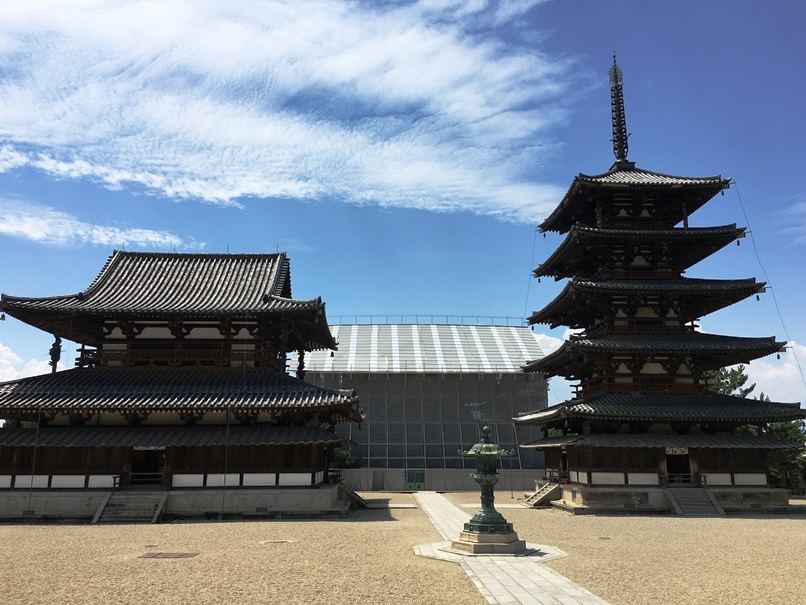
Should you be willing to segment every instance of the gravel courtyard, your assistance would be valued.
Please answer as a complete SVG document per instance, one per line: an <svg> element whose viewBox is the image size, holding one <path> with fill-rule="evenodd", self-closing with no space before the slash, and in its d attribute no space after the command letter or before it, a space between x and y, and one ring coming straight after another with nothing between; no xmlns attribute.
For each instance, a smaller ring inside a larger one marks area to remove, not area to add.
<svg viewBox="0 0 806 605"><path fill-rule="evenodd" d="M485 600L458 565L415 557L412 546L442 539L420 509L394 508L355 512L346 520L176 523L156 525L0 525L0 579L3 604L48 603L94 604L128 603L159 604L267 603L484 604ZM613 604L763 604L806 603L806 516L709 518L574 516L555 510L532 510L506 507L501 510L525 540L557 546L570 556L550 563L552 568ZM415 504L412 494L370 494L379 501L388 500L396 504ZM456 505L478 503L478 494L447 494ZM141 558L146 553L200 553L190 558ZM498 495L497 504L513 504L508 495Z"/></svg>

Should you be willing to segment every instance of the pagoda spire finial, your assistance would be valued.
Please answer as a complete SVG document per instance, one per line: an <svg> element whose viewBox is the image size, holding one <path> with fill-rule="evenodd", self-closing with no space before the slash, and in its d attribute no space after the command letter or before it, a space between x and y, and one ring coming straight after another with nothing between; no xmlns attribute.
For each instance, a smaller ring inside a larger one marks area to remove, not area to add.
<svg viewBox="0 0 806 605"><path fill-rule="evenodd" d="M622 87L623 78L621 70L616 62L616 56L614 52L613 59L613 64L609 71L609 75L611 87L611 102L613 145L613 149L617 162L626 161L628 152L628 136L626 125L625 111Z"/></svg>

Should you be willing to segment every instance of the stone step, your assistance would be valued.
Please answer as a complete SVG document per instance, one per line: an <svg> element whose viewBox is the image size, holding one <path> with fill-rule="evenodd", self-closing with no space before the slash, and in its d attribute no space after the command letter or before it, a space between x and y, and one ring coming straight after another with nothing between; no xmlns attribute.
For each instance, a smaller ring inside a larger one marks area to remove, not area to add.
<svg viewBox="0 0 806 605"><path fill-rule="evenodd" d="M720 511L716 508L706 492L703 488L669 488L669 492L674 499L678 506L682 515L691 516L720 515Z"/></svg>
<svg viewBox="0 0 806 605"><path fill-rule="evenodd" d="M113 493L109 498L97 522L102 523L149 523L153 518L164 496L164 492L131 492L125 491Z"/></svg>

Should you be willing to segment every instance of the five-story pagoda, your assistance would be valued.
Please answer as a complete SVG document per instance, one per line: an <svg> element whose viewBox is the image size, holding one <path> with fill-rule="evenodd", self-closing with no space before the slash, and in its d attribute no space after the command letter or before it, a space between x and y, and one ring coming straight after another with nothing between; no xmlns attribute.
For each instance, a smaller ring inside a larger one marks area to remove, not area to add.
<svg viewBox="0 0 806 605"><path fill-rule="evenodd" d="M698 318L765 290L755 279L726 280L685 278L683 274L692 266L744 235L745 229L734 224L711 227L690 227L689 216L730 184L723 177L681 177L639 169L629 160L621 71L614 60L610 73L615 164L604 175L578 175L559 205L538 229L566 235L563 243L534 273L535 277L571 278L555 300L528 318L530 324L562 325L581 330L551 355L524 366L526 370L580 381L574 399L515 419L516 425L539 425L550 437L527 446L545 450L547 477L565 484L562 501L591 508L679 509L670 486L702 487L715 509L754 505L767 506L786 503L786 491L769 488L767 455L772 449L792 446L763 435L741 435L737 428L805 417L797 404L779 404L709 393L705 373L781 351L785 343L770 338L748 338L707 334L697 331Z"/></svg>

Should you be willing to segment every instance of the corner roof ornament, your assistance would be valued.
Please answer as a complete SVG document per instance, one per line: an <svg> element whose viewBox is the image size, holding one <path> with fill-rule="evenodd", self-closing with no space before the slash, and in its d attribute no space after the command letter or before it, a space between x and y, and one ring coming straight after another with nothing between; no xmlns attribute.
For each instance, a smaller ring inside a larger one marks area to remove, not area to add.
<svg viewBox="0 0 806 605"><path fill-rule="evenodd" d="M616 57L614 53L613 58L613 64L609 71L609 76L611 87L611 104L613 144L613 150L618 163L627 161L628 147L628 135L627 131L623 93L622 87L623 77L622 72L616 62Z"/></svg>

